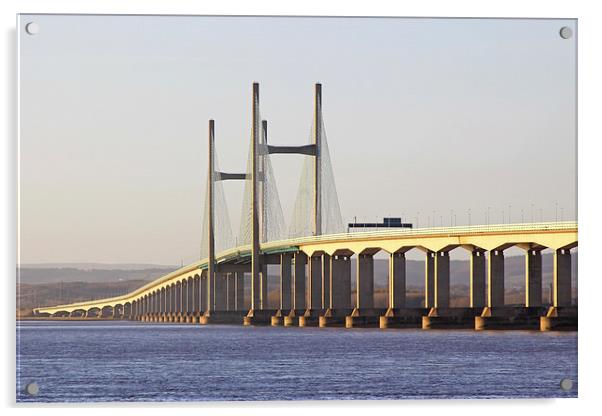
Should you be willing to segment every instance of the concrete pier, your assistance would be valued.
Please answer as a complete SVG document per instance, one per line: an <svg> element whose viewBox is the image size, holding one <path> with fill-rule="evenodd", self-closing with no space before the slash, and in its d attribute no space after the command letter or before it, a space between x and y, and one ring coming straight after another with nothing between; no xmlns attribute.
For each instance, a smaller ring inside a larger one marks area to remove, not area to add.
<svg viewBox="0 0 602 416"><path fill-rule="evenodd" d="M330 303L329 307L333 309L351 309L351 264L350 257L345 255L333 255L330 259L330 271L331 275L330 282Z"/></svg>
<svg viewBox="0 0 602 416"><path fill-rule="evenodd" d="M553 306L558 307L564 307L571 306L572 285L571 284L571 256L570 249L564 248L562 249L554 250L553 281Z"/></svg>
<svg viewBox="0 0 602 416"><path fill-rule="evenodd" d="M200 304L200 309L203 311L207 311L208 307L208 301L209 297L208 292L208 280L207 275L202 275L201 277Z"/></svg>
<svg viewBox="0 0 602 416"><path fill-rule="evenodd" d="M346 317L352 314L353 310L349 308L337 309L331 309L329 308L319 317L318 322L318 326L322 328L329 327L345 327L346 323Z"/></svg>
<svg viewBox="0 0 602 416"><path fill-rule="evenodd" d="M396 252L390 254L389 259L388 293L388 305L390 309L399 308L404 308L406 301L406 261L404 252Z"/></svg>
<svg viewBox="0 0 602 416"><path fill-rule="evenodd" d="M298 326L299 319L298 319L300 315L301 315L305 312L300 310L291 309L289 313L288 314L284 316L283 323L284 326Z"/></svg>
<svg viewBox="0 0 602 416"><path fill-rule="evenodd" d="M291 268L292 262L292 255L289 253L285 253L281 255L280 276L280 310L288 310L292 307L291 296L292 289L291 285L292 281L292 272Z"/></svg>
<svg viewBox="0 0 602 416"><path fill-rule="evenodd" d="M254 309L256 310L251 310L243 317L242 321L244 326L261 325L271 325L273 316L277 315L278 310L274 310L266 309L260 310ZM240 323L240 319L238 322Z"/></svg>
<svg viewBox="0 0 602 416"><path fill-rule="evenodd" d="M469 329L474 327L475 323L475 315L479 315L481 309L469 308L448 308L430 308L427 315L422 317L422 329Z"/></svg>
<svg viewBox="0 0 602 416"><path fill-rule="evenodd" d="M502 307L505 303L504 296L505 285L504 287L504 255L502 250L497 249L489 251L488 271L487 306L490 308Z"/></svg>
<svg viewBox="0 0 602 416"><path fill-rule="evenodd" d="M321 284L321 290L322 296L321 305L322 309L327 309L331 307L331 295L330 297L331 284L330 280L331 278L331 274L330 270L331 264L331 256L325 253L322 256L322 261Z"/></svg>
<svg viewBox="0 0 602 416"><path fill-rule="evenodd" d="M374 307L374 262L372 254L365 254L359 253L357 260L356 285L356 310L371 309Z"/></svg>
<svg viewBox="0 0 602 416"><path fill-rule="evenodd" d="M449 308L450 288L450 273L449 252L445 251L436 252L434 266L435 268L434 273L435 281L434 308Z"/></svg>
<svg viewBox="0 0 602 416"><path fill-rule="evenodd" d="M345 317L345 327L348 328L378 328L380 324L380 317L386 313L386 309L382 308L364 308L362 309L358 308L354 308L352 312Z"/></svg>
<svg viewBox="0 0 602 416"><path fill-rule="evenodd" d="M294 254L293 283L293 308L298 309L305 310L306 306L305 291L305 287L307 256L302 252L298 252Z"/></svg>
<svg viewBox="0 0 602 416"><path fill-rule="evenodd" d="M281 309L280 309L276 311L276 312L271 318L271 326L279 326L283 325L284 317L284 315Z"/></svg>
<svg viewBox="0 0 602 416"><path fill-rule="evenodd" d="M486 290L487 268L484 250L474 249L471 251L470 262L470 306L474 308L481 308L486 306Z"/></svg>
<svg viewBox="0 0 602 416"><path fill-rule="evenodd" d="M321 309L322 305L322 259L321 254L315 254L310 257L309 270L309 302L308 309L313 310L317 309Z"/></svg>
<svg viewBox="0 0 602 416"><path fill-rule="evenodd" d="M198 318L200 311L200 307L201 285L201 281L200 276L196 275L193 280L193 304L192 311L195 318L193 321L194 323L198 323Z"/></svg>
<svg viewBox="0 0 602 416"><path fill-rule="evenodd" d="M526 290L525 295L525 307L538 307L542 306L542 267L541 250L528 249L525 255L525 260L526 282L525 286Z"/></svg>
<svg viewBox="0 0 602 416"><path fill-rule="evenodd" d="M227 275L223 273L215 273L214 286L214 299L213 310L217 312L218 311L227 311Z"/></svg>
<svg viewBox="0 0 602 416"><path fill-rule="evenodd" d="M425 255L425 290L424 307L431 308L429 307L434 307L435 297L435 263L436 253L432 251L427 251Z"/></svg>
<svg viewBox="0 0 602 416"><path fill-rule="evenodd" d="M158 312L159 318L159 322L163 322L163 319L166 309L165 288L162 288L158 291L159 295L159 307Z"/></svg>
<svg viewBox="0 0 602 416"><path fill-rule="evenodd" d="M181 313L182 309L182 286L181 282L177 282L175 288L175 311L178 315Z"/></svg>
<svg viewBox="0 0 602 416"><path fill-rule="evenodd" d="M262 264L260 270L260 300L259 309L265 310L269 308L268 301L268 269L267 264Z"/></svg>
<svg viewBox="0 0 602 416"><path fill-rule="evenodd" d="M480 315L474 318L474 330L497 329L514 329L537 330L540 326L540 317L546 313L546 309L542 307L532 307L503 306L499 307L485 307Z"/></svg>
<svg viewBox="0 0 602 416"><path fill-rule="evenodd" d="M384 315L379 316L379 326L381 329L396 328L420 328L422 323L422 317L429 313L427 308L389 308Z"/></svg>
<svg viewBox="0 0 602 416"><path fill-rule="evenodd" d="M298 317L298 327L308 327L310 326L315 327L319 326L319 320L321 316L326 312L321 309L306 309L304 313Z"/></svg>
<svg viewBox="0 0 602 416"><path fill-rule="evenodd" d="M564 307L555 307L553 306L548 308L548 310L545 315L540 317L540 331L563 330L576 331L578 327L578 320L577 307L566 306Z"/></svg>
<svg viewBox="0 0 602 416"><path fill-rule="evenodd" d="M244 296L245 292L244 287L244 272L235 272L235 287L236 285L235 292L235 311L244 311Z"/></svg>
<svg viewBox="0 0 602 416"><path fill-rule="evenodd" d="M228 273L226 276L227 295L227 299L226 308L229 311L233 311L237 310L235 303L236 301L236 277L234 273Z"/></svg>
<svg viewBox="0 0 602 416"><path fill-rule="evenodd" d="M194 312L194 278L190 276L187 280L186 291L187 289L186 299L187 297L186 311L189 317L190 317L190 321L191 323L191 319Z"/></svg>

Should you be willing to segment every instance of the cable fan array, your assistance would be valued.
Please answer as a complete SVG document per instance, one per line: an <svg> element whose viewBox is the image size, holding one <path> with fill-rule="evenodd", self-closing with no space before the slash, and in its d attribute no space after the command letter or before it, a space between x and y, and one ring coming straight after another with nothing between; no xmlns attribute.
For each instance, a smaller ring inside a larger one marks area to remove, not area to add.
<svg viewBox="0 0 602 416"><path fill-rule="evenodd" d="M292 238L310 236L314 234L316 217L316 195L314 189L317 183L317 197L320 223L317 228L323 235L344 232L343 224L324 123L320 116L320 144L317 150L319 157L303 154L302 171L290 222L287 228L284 217L268 147L266 123L262 121L258 103L256 101L255 131L260 132L257 138L256 173L257 179L259 234L261 243ZM238 235L234 237L229 216L223 185L221 181L214 181L214 228L216 252L251 244L253 219L252 203L253 145L251 140L247 162L246 175ZM208 213L208 198L206 192L202 227L201 258L208 257L208 246L207 235L209 222ZM307 143L314 143L314 119ZM214 154L214 170L218 172L217 152Z"/></svg>

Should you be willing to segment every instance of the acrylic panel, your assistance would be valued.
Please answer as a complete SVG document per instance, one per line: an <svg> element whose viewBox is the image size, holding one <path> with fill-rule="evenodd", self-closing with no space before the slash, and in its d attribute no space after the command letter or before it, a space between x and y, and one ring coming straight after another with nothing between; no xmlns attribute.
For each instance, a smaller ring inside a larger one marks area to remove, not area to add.
<svg viewBox="0 0 602 416"><path fill-rule="evenodd" d="M571 19L404 18L82 15L18 15L19 159L19 254L17 274L17 402L53 402L346 400L577 397L577 20Z"/></svg>

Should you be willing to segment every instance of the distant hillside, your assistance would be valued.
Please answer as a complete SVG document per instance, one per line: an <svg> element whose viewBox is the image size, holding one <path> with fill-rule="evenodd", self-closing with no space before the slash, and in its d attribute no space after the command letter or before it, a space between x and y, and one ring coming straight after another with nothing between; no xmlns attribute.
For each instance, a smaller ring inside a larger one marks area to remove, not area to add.
<svg viewBox="0 0 602 416"><path fill-rule="evenodd" d="M19 274L19 283L26 284L69 282L113 282L129 280L151 280L160 277L178 268L174 266L152 266L152 268L132 269L88 268L66 267L27 267L23 266L18 270Z"/></svg>
<svg viewBox="0 0 602 416"><path fill-rule="evenodd" d="M131 270L154 269L175 269L179 266L171 265L163 265L139 263L24 263L19 266L26 269L52 269L71 268L83 270Z"/></svg>

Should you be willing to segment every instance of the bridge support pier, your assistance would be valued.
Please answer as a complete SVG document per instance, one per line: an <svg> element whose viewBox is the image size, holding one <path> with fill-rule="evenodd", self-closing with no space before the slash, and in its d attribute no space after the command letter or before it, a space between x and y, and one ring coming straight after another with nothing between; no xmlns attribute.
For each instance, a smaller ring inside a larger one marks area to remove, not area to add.
<svg viewBox="0 0 602 416"><path fill-rule="evenodd" d="M226 278L227 280L227 311L235 311L236 309L235 300L236 302L236 277L234 273L228 273Z"/></svg>
<svg viewBox="0 0 602 416"><path fill-rule="evenodd" d="M314 253L309 259L309 304L302 316L299 316L298 322L300 327L311 326L317 326L322 306L322 288L323 280L322 253Z"/></svg>
<svg viewBox="0 0 602 416"><path fill-rule="evenodd" d="M320 309L322 301L322 261L321 254L315 254L310 257L309 270L310 279L309 280L309 302L308 309Z"/></svg>
<svg viewBox="0 0 602 416"><path fill-rule="evenodd" d="M227 275L222 273L216 273L214 281L214 304L213 311L223 311L227 310Z"/></svg>
<svg viewBox="0 0 602 416"><path fill-rule="evenodd" d="M435 263L436 253L432 251L427 251L425 255L425 290L424 307L427 308L433 307L435 302Z"/></svg>
<svg viewBox="0 0 602 416"><path fill-rule="evenodd" d="M374 263L373 256L375 253L374 249L359 253L357 256L356 273L356 304L351 314L345 317L345 327L350 328L359 326L364 327L378 327L379 317L383 314L374 309Z"/></svg>
<svg viewBox="0 0 602 416"><path fill-rule="evenodd" d="M307 258L306 253L300 252L295 253L293 258L294 262L293 275L293 309L306 309L305 290L306 268Z"/></svg>
<svg viewBox="0 0 602 416"><path fill-rule="evenodd" d="M279 296L279 308L271 319L271 325L276 326L283 325L286 313L291 310L292 304L291 294L292 290L292 275L291 271L292 261L292 255L289 253L283 253L280 257L280 276L279 287L280 291Z"/></svg>
<svg viewBox="0 0 602 416"><path fill-rule="evenodd" d="M449 253L446 251L437 251L435 259L435 270L434 274L435 278L435 285L434 307L437 308L449 308L450 288L450 272Z"/></svg>
<svg viewBox="0 0 602 416"><path fill-rule="evenodd" d="M528 249L525 255L525 259L526 263L525 268L526 272L525 303L525 307L538 307L542 306L542 263L541 252L540 250Z"/></svg>
<svg viewBox="0 0 602 416"><path fill-rule="evenodd" d="M322 280L321 284L322 302L321 300L322 309L327 309L331 308L331 292L330 294L331 286L331 270L330 272L331 264L331 257L328 253L323 253L322 258L322 269L321 276Z"/></svg>
<svg viewBox="0 0 602 416"><path fill-rule="evenodd" d="M341 255L335 255L330 258L331 262L331 276L330 285L331 283L330 293L331 299L329 307L335 309L347 309L351 308L351 260L349 256Z"/></svg>
<svg viewBox="0 0 602 416"><path fill-rule="evenodd" d="M475 330L479 330L502 326L507 319L508 311L504 307L505 300L504 297L504 258L503 249L499 249L490 250L488 254L487 285L487 305L483 310L480 316L476 316L474 326Z"/></svg>
<svg viewBox="0 0 602 416"><path fill-rule="evenodd" d="M385 314L380 316L379 321L379 328L386 328L397 327L401 324L406 321L405 314L398 312L406 306L406 260L404 252L396 252L389 255L388 295L388 308Z"/></svg>
<svg viewBox="0 0 602 416"><path fill-rule="evenodd" d="M504 306L504 255L502 250L489 250L488 275L487 305L490 307L497 307Z"/></svg>
<svg viewBox="0 0 602 416"><path fill-rule="evenodd" d="M571 273L572 269L570 249L559 249L554 251L553 282L553 306L558 307L564 307L571 306L572 289L571 284Z"/></svg>
<svg viewBox="0 0 602 416"><path fill-rule="evenodd" d="M571 276L571 255L570 248L562 248L554 251L553 278L553 304L548 310L545 316L540 317L540 330L545 331L562 329L573 330L577 330L577 308L571 306L572 291Z"/></svg>
<svg viewBox="0 0 602 416"><path fill-rule="evenodd" d="M195 287L194 282L194 278L188 278L186 288L187 293L186 298L187 298L186 307L187 322L192 324L192 320L194 313L194 291Z"/></svg>
<svg viewBox="0 0 602 416"><path fill-rule="evenodd" d="M405 253L401 252L390 253L389 260L388 293L388 305L389 309L401 308L405 308L406 300L406 262Z"/></svg>
<svg viewBox="0 0 602 416"><path fill-rule="evenodd" d="M245 294L244 287L244 272L235 272L235 283L236 287L235 292L236 297L235 302L237 311L242 311L245 309L244 292Z"/></svg>
<svg viewBox="0 0 602 416"><path fill-rule="evenodd" d="M260 270L260 289L261 293L260 304L260 309L262 310L269 309L268 294L268 269L267 264L262 264Z"/></svg>
<svg viewBox="0 0 602 416"><path fill-rule="evenodd" d="M284 317L281 309L278 309L275 314L271 317L270 325L273 326L279 326L283 324Z"/></svg>
<svg viewBox="0 0 602 416"><path fill-rule="evenodd" d="M199 323L200 308L201 286L201 280L200 276L196 275L193 280L193 286L192 290L193 290L192 298L193 296L192 315L192 323Z"/></svg>
<svg viewBox="0 0 602 416"><path fill-rule="evenodd" d="M370 309L374 307L374 262L372 254L365 254L359 253L357 260L356 283L356 309Z"/></svg>
<svg viewBox="0 0 602 416"><path fill-rule="evenodd" d="M350 256L336 254L328 257L330 265L329 267L330 277L328 280L329 286L329 300L327 304L323 306L326 310L319 318L318 325L321 327L344 327L345 323L346 317L352 313L351 302L351 265Z"/></svg>
<svg viewBox="0 0 602 416"><path fill-rule="evenodd" d="M280 310L285 311L290 310L292 306L291 295L292 289L291 285L292 281L291 265L292 267L292 255L288 253L281 254L280 275Z"/></svg>
<svg viewBox="0 0 602 416"><path fill-rule="evenodd" d="M322 311L323 293L323 284L324 280L323 271L324 273L322 252L315 252L309 258L309 301L307 307L303 314L298 317L298 323L299 327L314 326L318 326L319 321L319 317Z"/></svg>
<svg viewBox="0 0 602 416"><path fill-rule="evenodd" d="M201 276L201 288L200 293L201 291L200 302L200 309L204 312L208 310L208 301L209 297L208 292L208 278L206 274L205 274Z"/></svg>
<svg viewBox="0 0 602 416"><path fill-rule="evenodd" d="M296 309L291 309L289 313L283 317L283 324L285 327L290 326L294 326L298 325L298 315L295 310Z"/></svg>
<svg viewBox="0 0 602 416"><path fill-rule="evenodd" d="M463 329L474 328L475 322L475 313L480 313L472 308L442 308L434 307L429 310L427 315L422 317L422 329L454 329L452 328Z"/></svg>
<svg viewBox="0 0 602 416"><path fill-rule="evenodd" d="M484 251L477 249L471 251L470 264L470 306L474 308L481 308L486 306L486 269L487 271L485 255Z"/></svg>

